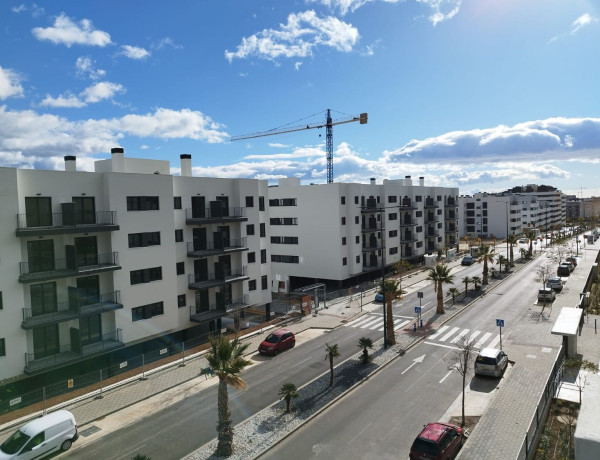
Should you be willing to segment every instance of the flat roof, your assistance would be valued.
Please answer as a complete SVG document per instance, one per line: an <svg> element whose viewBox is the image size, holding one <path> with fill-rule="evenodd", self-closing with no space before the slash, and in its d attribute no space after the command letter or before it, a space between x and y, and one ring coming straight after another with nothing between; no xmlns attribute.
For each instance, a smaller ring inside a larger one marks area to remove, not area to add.
<svg viewBox="0 0 600 460"><path fill-rule="evenodd" d="M570 307L563 307L559 314L553 327L551 333L556 335L571 336L576 336L580 324L583 311L582 309Z"/></svg>

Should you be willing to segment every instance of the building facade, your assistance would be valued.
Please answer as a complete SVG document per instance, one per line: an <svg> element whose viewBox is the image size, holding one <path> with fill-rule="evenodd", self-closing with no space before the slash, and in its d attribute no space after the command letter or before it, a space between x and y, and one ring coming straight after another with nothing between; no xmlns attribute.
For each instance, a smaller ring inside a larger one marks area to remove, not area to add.
<svg viewBox="0 0 600 460"><path fill-rule="evenodd" d="M425 187L423 177L414 185L411 177L398 180L384 180L383 184L376 184L373 178L369 184L349 183L333 183L301 186L299 178L280 179L277 186L269 187L269 210L271 233L270 237L273 290L277 292L289 292L317 280L338 287L354 285L374 272L381 273L383 265L390 266L401 260L412 262L420 261L424 255L456 244L458 240L458 188Z"/></svg>
<svg viewBox="0 0 600 460"><path fill-rule="evenodd" d="M76 157L65 157L65 171L25 170L0 167L1 195L0 242L2 249L0 270L0 380L46 372L174 333L183 341L222 328L222 318L234 317L247 307L267 305L271 300L269 285L270 268L267 226L268 218L265 203L267 192L267 181L191 177L191 156L181 155L182 176L172 176L168 161L132 159L124 157L123 148L112 149L112 158L95 162L95 172L76 171Z"/></svg>

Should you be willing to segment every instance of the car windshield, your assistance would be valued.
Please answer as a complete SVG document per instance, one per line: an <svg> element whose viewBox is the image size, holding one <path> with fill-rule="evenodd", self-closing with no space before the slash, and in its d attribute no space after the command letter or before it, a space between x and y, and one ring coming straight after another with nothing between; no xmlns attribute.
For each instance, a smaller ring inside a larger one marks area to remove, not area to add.
<svg viewBox="0 0 600 460"><path fill-rule="evenodd" d="M438 455L438 445L431 441L421 438L417 438L414 442L412 447L414 451L424 454L434 455Z"/></svg>
<svg viewBox="0 0 600 460"><path fill-rule="evenodd" d="M491 357L478 356L476 360L477 363L487 365L495 365L496 363L496 359Z"/></svg>
<svg viewBox="0 0 600 460"><path fill-rule="evenodd" d="M278 343L281 336L273 334L269 334L266 338L265 341L269 343Z"/></svg>
<svg viewBox="0 0 600 460"><path fill-rule="evenodd" d="M0 449L3 453L11 455L17 453L30 438L30 437L23 432L19 430L14 433L0 445Z"/></svg>

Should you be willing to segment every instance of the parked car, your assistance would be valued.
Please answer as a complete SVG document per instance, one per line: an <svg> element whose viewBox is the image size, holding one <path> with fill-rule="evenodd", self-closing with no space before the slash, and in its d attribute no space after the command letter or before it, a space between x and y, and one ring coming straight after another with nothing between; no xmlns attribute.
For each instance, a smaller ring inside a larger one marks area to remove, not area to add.
<svg viewBox="0 0 600 460"><path fill-rule="evenodd" d="M528 242L526 238L523 238L519 239L518 243L521 244L527 244L527 242Z"/></svg>
<svg viewBox="0 0 600 460"><path fill-rule="evenodd" d="M464 433L462 428L455 425L442 423L429 423L423 429L411 446L409 457L412 460L446 460L454 458L462 446L462 442Z"/></svg>
<svg viewBox="0 0 600 460"><path fill-rule="evenodd" d="M461 265L466 266L472 265L475 261L475 260L472 256L468 255L465 255L462 260L461 263Z"/></svg>
<svg viewBox="0 0 600 460"><path fill-rule="evenodd" d="M42 458L55 453L68 450L78 438L77 426L73 414L65 410L59 410L29 422L16 431L0 445L0 459L5 460L13 459L26 460Z"/></svg>
<svg viewBox="0 0 600 460"><path fill-rule="evenodd" d="M484 348L479 353L476 358L474 365L474 370L476 375L499 377L503 374L507 367L508 363L508 357L502 350L491 348Z"/></svg>
<svg viewBox="0 0 600 460"><path fill-rule="evenodd" d="M378 292L375 296L375 302L382 302L384 301L384 297L382 293L380 292Z"/></svg>
<svg viewBox="0 0 600 460"><path fill-rule="evenodd" d="M542 289L539 289L538 294L538 302L553 302L555 299L556 295L555 291L551 288L550 287L546 287Z"/></svg>
<svg viewBox="0 0 600 460"><path fill-rule="evenodd" d="M567 256L566 261L569 262L575 267L577 266L577 261L576 257L568 257Z"/></svg>
<svg viewBox="0 0 600 460"><path fill-rule="evenodd" d="M267 336L259 346L258 350L260 354L277 355L281 351L295 347L295 336L293 332L285 329L278 329Z"/></svg>
<svg viewBox="0 0 600 460"><path fill-rule="evenodd" d="M564 265L564 267L561 263L557 269L557 276L562 277L566 277L570 276L571 272L571 271L567 265Z"/></svg>
<svg viewBox="0 0 600 460"><path fill-rule="evenodd" d="M570 273L571 272L574 270L574 266L572 262L568 261L564 261L559 265L568 267Z"/></svg>
<svg viewBox="0 0 600 460"><path fill-rule="evenodd" d="M553 289L556 293L562 291L563 286L561 277L552 277L551 279L550 277L546 283L546 287Z"/></svg>

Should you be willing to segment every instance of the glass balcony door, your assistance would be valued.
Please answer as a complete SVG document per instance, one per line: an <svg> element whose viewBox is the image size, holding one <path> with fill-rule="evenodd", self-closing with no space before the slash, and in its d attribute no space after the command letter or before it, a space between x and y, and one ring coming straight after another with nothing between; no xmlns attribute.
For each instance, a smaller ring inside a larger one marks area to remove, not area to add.
<svg viewBox="0 0 600 460"><path fill-rule="evenodd" d="M49 283L33 284L30 288L30 292L32 312L33 317L45 314L52 313L57 311L57 305L56 282L47 282Z"/></svg>
<svg viewBox="0 0 600 460"><path fill-rule="evenodd" d="M98 258L97 241L95 235L90 237L85 237L75 238L75 245L77 257L77 267L96 265L98 264Z"/></svg>
<svg viewBox="0 0 600 460"><path fill-rule="evenodd" d="M46 226L48 227L52 226L52 212L51 197L25 197L26 219L27 227L42 227Z"/></svg>
<svg viewBox="0 0 600 460"><path fill-rule="evenodd" d="M95 201L94 197L73 197L72 201L74 204L74 211L75 223L76 225L89 224L95 224L96 219L95 208Z"/></svg>
<svg viewBox="0 0 600 460"><path fill-rule="evenodd" d="M101 314L80 318L79 325L80 323L80 333L81 345L83 346L98 342L102 340Z"/></svg>
<svg viewBox="0 0 600 460"><path fill-rule="evenodd" d="M28 257L28 269L29 273L41 272L54 270L54 253L53 240L39 240L35 241L30 241L27 243Z"/></svg>
<svg viewBox="0 0 600 460"><path fill-rule="evenodd" d="M58 354L59 349L59 344L58 325L56 324L46 326L33 329L34 360Z"/></svg>

